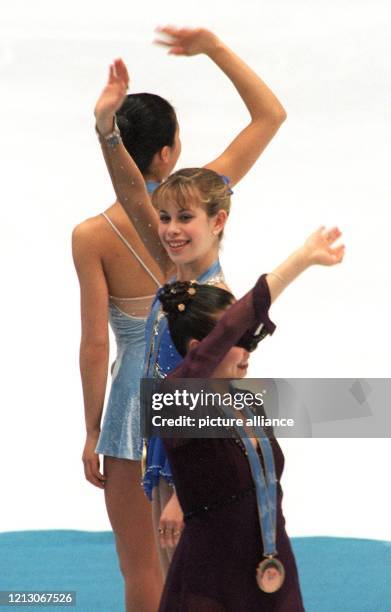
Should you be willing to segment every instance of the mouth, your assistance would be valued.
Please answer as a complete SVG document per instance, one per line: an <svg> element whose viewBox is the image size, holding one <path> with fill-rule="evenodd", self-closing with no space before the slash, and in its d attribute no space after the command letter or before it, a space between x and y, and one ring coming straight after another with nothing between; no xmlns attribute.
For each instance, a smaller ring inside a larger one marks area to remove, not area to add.
<svg viewBox="0 0 391 612"><path fill-rule="evenodd" d="M244 362L246 363L238 364L238 369L244 372L248 369L248 362Z"/></svg>
<svg viewBox="0 0 391 612"><path fill-rule="evenodd" d="M166 240L165 243L170 251L170 252L175 253L180 253L190 242L190 240Z"/></svg>

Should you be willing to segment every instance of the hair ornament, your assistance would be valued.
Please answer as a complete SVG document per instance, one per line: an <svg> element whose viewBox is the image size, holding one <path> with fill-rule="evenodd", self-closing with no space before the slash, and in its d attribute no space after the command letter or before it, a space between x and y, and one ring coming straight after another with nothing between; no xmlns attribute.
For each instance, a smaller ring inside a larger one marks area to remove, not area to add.
<svg viewBox="0 0 391 612"><path fill-rule="evenodd" d="M184 303L179 303L177 306L178 310L181 312L185 311L185 309L186 307Z"/></svg>
<svg viewBox="0 0 391 612"><path fill-rule="evenodd" d="M194 287L190 286L187 291L188 294L192 296L196 294L196 289Z"/></svg>
<svg viewBox="0 0 391 612"><path fill-rule="evenodd" d="M220 175L223 181L228 187L228 195L232 195L233 194L233 190L229 187L230 181L230 180L227 176L223 175Z"/></svg>

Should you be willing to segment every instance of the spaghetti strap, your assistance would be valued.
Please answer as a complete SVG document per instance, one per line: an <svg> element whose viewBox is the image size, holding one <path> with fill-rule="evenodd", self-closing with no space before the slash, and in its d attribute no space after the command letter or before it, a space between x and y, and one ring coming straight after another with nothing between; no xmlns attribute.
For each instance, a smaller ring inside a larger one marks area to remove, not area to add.
<svg viewBox="0 0 391 612"><path fill-rule="evenodd" d="M115 232L125 245L129 249L133 255L138 261L156 284L158 288L162 285L155 276L149 269L134 249L122 234L116 226L108 216L103 211L102 215L107 221L111 226Z"/></svg>

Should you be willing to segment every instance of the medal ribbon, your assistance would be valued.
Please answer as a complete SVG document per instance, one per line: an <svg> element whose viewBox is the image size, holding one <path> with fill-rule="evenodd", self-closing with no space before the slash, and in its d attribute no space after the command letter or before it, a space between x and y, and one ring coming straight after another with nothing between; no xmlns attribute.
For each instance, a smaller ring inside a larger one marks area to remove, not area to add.
<svg viewBox="0 0 391 612"><path fill-rule="evenodd" d="M238 434L246 449L253 480L256 488L257 505L263 543L264 557L277 555L276 546L276 515L277 493L277 483L275 466L273 453L271 444L262 427L253 424L252 428L262 453L265 467L265 472L257 452L248 436L244 427L236 423L234 426ZM247 405L241 410L247 418L253 421L254 415ZM221 407L228 416L225 407ZM232 418L232 412L229 416Z"/></svg>

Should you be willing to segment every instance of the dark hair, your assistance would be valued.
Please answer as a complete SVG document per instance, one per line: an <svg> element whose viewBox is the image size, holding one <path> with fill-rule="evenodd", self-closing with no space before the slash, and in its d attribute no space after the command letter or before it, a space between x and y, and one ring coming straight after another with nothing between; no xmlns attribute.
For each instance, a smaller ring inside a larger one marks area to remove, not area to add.
<svg viewBox="0 0 391 612"><path fill-rule="evenodd" d="M174 109L168 101L158 95L147 93L128 94L123 104L116 114L116 119L124 145L138 167L141 173L145 173L148 169L155 154L165 146L173 146L177 127L177 119Z"/></svg>
<svg viewBox="0 0 391 612"><path fill-rule="evenodd" d="M164 312L167 316L170 334L176 348L181 355L185 356L190 339L202 340L213 330L217 321L217 315L228 308L234 302L234 297L229 291L215 286L199 284L194 281L178 281L166 284L159 290L159 298Z"/></svg>

